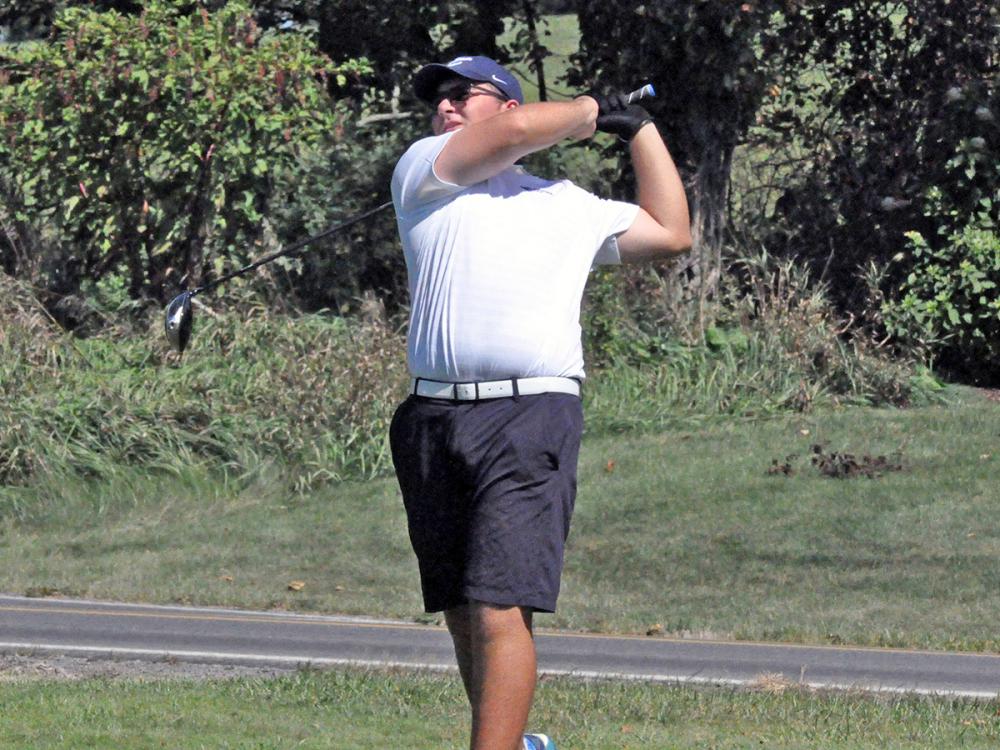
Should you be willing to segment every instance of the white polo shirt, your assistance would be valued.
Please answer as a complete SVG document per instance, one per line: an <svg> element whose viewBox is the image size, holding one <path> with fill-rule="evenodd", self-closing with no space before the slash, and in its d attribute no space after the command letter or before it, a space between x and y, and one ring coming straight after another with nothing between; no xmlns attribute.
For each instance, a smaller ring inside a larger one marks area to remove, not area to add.
<svg viewBox="0 0 1000 750"><path fill-rule="evenodd" d="M534 376L584 377L579 317L581 299L589 271L595 263L619 263L616 236L630 227L639 211L637 205L598 198L566 180L551 181L532 176L517 166L467 188L442 181L434 172L433 163L453 132L425 138L412 145L397 163L392 180L392 195L407 266L411 307L408 340L408 364L412 376L442 381L463 382Z"/></svg>

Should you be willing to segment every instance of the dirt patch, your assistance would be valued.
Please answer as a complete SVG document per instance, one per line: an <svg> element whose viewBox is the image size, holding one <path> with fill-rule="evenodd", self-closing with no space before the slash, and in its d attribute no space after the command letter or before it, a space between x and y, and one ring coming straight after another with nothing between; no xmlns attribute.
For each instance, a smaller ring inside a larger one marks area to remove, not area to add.
<svg viewBox="0 0 1000 750"><path fill-rule="evenodd" d="M811 447L810 463L823 476L842 479L860 477L877 478L888 472L898 472L904 469L901 451L888 456L857 455L845 452L827 451L823 445L817 444ZM782 459L773 459L767 471L767 475L778 475L791 476L796 473L798 456L793 454Z"/></svg>

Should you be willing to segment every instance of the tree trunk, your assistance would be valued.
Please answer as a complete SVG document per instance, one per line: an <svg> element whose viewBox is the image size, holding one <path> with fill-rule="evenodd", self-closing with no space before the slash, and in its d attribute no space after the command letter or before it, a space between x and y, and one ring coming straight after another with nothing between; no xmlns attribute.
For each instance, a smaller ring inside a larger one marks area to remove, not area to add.
<svg viewBox="0 0 1000 750"><path fill-rule="evenodd" d="M707 314L707 305L717 294L722 271L722 256L725 234L727 201L733 152L733 145L717 143L704 147L699 161L688 188L689 205L692 225L692 250L685 260L678 265L677 276L687 279L686 290L678 296L688 304L697 303L697 332L700 338L712 322ZM678 277L678 287L682 288L683 281Z"/></svg>
<svg viewBox="0 0 1000 750"><path fill-rule="evenodd" d="M208 236L209 228L212 156L214 151L214 143L204 151L198 178L185 211L188 218L187 232L181 243L182 255L181 271L189 287L200 285L203 274L204 247Z"/></svg>
<svg viewBox="0 0 1000 750"><path fill-rule="evenodd" d="M535 71L538 90L538 101L547 101L547 90L544 71L544 59L546 52L540 43L537 31L536 20L537 15L535 5L531 0L524 0L523 7L531 47L529 51L529 56L531 60L531 68Z"/></svg>

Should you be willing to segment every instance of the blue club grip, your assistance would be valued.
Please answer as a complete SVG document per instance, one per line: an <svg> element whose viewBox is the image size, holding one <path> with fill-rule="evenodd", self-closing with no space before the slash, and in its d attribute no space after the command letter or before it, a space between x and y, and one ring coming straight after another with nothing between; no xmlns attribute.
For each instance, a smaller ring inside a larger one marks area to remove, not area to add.
<svg viewBox="0 0 1000 750"><path fill-rule="evenodd" d="M632 104L639 101L644 98L651 97L655 97L656 93L653 84L646 84L640 88L633 91L627 95L627 103Z"/></svg>

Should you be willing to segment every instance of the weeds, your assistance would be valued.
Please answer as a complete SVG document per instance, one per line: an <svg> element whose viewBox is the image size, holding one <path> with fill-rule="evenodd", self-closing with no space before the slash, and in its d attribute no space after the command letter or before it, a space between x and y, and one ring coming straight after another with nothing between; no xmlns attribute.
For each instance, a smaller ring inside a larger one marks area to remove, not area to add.
<svg viewBox="0 0 1000 750"><path fill-rule="evenodd" d="M933 400L940 384L932 378L921 378L913 361L895 358L850 321L838 319L823 284L812 283L805 268L764 255L734 264L712 316L715 322L701 334L694 316L670 297L669 286L654 270L639 276L599 277L587 301L589 358L600 366L589 394L592 429L652 428L691 415L706 417L723 415L753 417L790 411L799 412L840 405L904 406Z"/></svg>
<svg viewBox="0 0 1000 750"><path fill-rule="evenodd" d="M914 397L922 398L914 383L915 363L904 358L896 358L869 338L853 319L843 320L830 303L827 285L813 282L805 268L790 260L779 260L764 254L742 260L735 265L736 276L727 290L723 303L724 317L736 323L761 340L761 348L769 353L774 366L784 366L800 374L803 383L810 384L814 393L804 393L804 398L825 393L831 400L876 405L906 406ZM805 410L809 401L800 404Z"/></svg>
<svg viewBox="0 0 1000 750"><path fill-rule="evenodd" d="M168 349L162 333L162 311L152 310L145 319L130 310L131 327L108 325L90 339L71 336L58 327L25 287L4 276L0 278L0 394L6 407L0 413L0 484L25 485L44 475L105 479L130 466L168 473L202 462L239 482L270 462L291 468L298 491L343 478L368 478L387 472L390 462L386 438L393 408L406 393L405 341L379 314L362 319L320 314L278 314L246 299L226 309L201 306L191 346L182 359ZM792 264L750 263L716 315L719 322L703 343L651 330L645 322L617 326L625 308L590 307L590 354L598 365L587 388L588 429L593 433L657 427L680 420L736 415L750 418L792 410L801 412L840 403L907 404L915 395L908 364L893 361L836 322L820 288L810 287ZM18 515L23 511L8 499L2 512Z"/></svg>
<svg viewBox="0 0 1000 750"><path fill-rule="evenodd" d="M106 478L125 466L142 466L168 472L201 460L237 478L270 461L297 466L300 489L331 479L373 476L385 470L389 459L384 441L391 409L406 388L402 338L384 323L311 315L290 318L266 315L264 308L251 305L203 316L191 348L183 360L168 350L160 332L161 317L154 314L142 336L122 336L120 330L87 339L74 339L59 330L24 289L3 276L0 313L0 393L6 406L0 413L0 483L24 484L44 473Z"/></svg>

